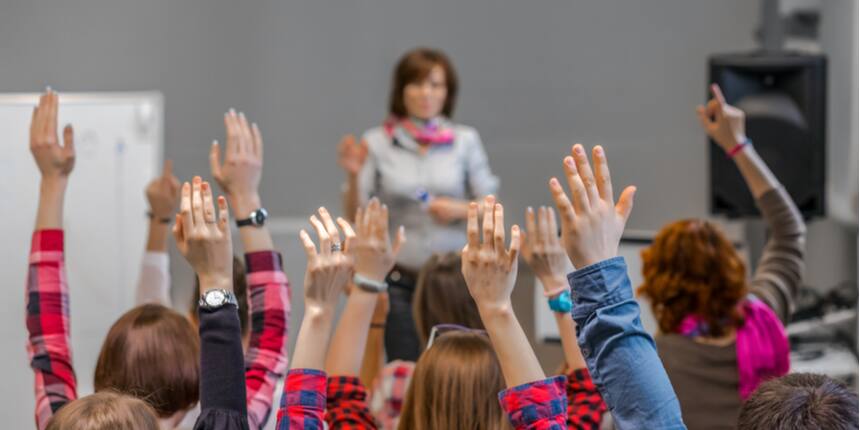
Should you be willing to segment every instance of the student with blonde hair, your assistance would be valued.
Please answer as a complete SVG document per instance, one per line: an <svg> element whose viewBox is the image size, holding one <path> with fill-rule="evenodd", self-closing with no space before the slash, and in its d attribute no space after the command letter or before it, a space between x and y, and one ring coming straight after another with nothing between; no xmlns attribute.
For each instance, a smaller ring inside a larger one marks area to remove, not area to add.
<svg viewBox="0 0 860 430"><path fill-rule="evenodd" d="M47 430L105 430L124 429L147 430L159 430L158 420L154 410L145 402L137 398L107 390L80 398L68 404L58 411L47 426Z"/></svg>

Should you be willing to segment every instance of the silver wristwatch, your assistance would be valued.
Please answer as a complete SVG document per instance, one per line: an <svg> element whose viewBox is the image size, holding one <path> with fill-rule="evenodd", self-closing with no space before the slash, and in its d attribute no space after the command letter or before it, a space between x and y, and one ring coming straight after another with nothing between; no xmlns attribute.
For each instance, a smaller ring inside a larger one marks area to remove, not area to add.
<svg viewBox="0 0 860 430"><path fill-rule="evenodd" d="M203 293L199 301L199 307L202 308L212 310L217 309L227 304L239 305L235 296L232 292L222 289L212 289Z"/></svg>
<svg viewBox="0 0 860 430"><path fill-rule="evenodd" d="M353 280L355 285L360 289L364 291L375 293L379 293L387 291L388 285L385 281L381 282L373 280L356 273Z"/></svg>

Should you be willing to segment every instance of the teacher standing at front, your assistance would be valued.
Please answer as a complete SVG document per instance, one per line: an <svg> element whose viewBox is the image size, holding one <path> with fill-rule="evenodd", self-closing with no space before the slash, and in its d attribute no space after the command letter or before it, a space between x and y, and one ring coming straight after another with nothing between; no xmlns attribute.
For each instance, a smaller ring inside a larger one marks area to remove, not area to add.
<svg viewBox="0 0 860 430"><path fill-rule="evenodd" d="M345 136L339 147L339 163L348 175L344 193L344 209L346 214L353 215L357 207L375 196L389 208L391 229L404 225L408 239L399 253L397 264L388 277L390 308L385 327L385 345L388 361L397 359L416 361L421 350L412 315L412 298L419 269L434 252L460 251L466 242L465 222L468 202L496 192L499 184L498 178L491 172L487 156L477 131L473 128L453 122L452 118L458 91L458 80L452 64L444 53L435 49L419 48L408 52L401 58L394 69L388 107L388 116L382 125L366 131L358 144L353 136Z"/></svg>

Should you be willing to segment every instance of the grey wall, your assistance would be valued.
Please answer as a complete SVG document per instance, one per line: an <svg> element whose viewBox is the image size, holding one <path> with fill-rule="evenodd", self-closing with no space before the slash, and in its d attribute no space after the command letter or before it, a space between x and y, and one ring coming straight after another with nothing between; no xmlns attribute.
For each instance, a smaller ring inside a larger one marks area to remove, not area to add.
<svg viewBox="0 0 860 430"><path fill-rule="evenodd" d="M341 174L335 165L334 148L340 136L378 124L384 116L390 68L402 52L419 44L444 48L454 59L463 83L456 119L479 128L493 166L502 179L502 196L517 223L525 206L549 202L545 180L561 171L559 159L574 141L606 145L616 183L640 186L630 228L653 230L675 217L706 216L706 147L692 108L705 97L706 55L717 52L754 48L752 34L758 18L758 2L746 0L703 1L677 0L522 1L460 0L263 1L241 2L218 0L79 0L71 1L1 0L0 9L0 92L37 91L48 83L61 91L161 90L166 96L166 152L182 175L208 174L207 149L211 139L222 136L221 114L231 106L245 111L262 126L266 147L266 167L262 191L267 206L276 217L300 217L322 204L338 208ZM815 255L810 282L823 285L857 277L856 229L827 222L822 234L810 238L810 253ZM183 286L190 276L183 262L174 258L174 274ZM843 43L830 43L831 59L851 54ZM850 35L841 23L832 40L855 37L856 20ZM830 126L842 130L857 126L855 119L839 120ZM856 145L856 139L831 140L831 146ZM832 0L840 8L850 7L851 0ZM300 285L300 271L290 272L295 285ZM839 99L831 110L851 101ZM843 170L831 170L829 175L845 175Z"/></svg>

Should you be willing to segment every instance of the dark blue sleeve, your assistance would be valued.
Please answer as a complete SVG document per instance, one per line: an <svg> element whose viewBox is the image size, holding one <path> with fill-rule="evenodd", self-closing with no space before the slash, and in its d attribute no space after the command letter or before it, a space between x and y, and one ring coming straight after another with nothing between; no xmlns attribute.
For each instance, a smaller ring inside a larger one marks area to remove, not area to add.
<svg viewBox="0 0 860 430"><path fill-rule="evenodd" d="M577 337L589 371L612 415L617 429L685 429L678 401L662 363L657 354L654 340L644 329L640 320L640 309L634 298L624 259L619 256L578 270L568 275L573 303L572 315L577 325Z"/></svg>
<svg viewBox="0 0 860 430"><path fill-rule="evenodd" d="M199 329L201 344L201 365L200 394L201 412L193 429L222 430L248 429L244 359L242 347L240 326L237 307L231 303L214 310L200 308L198 312L200 325Z"/></svg>

